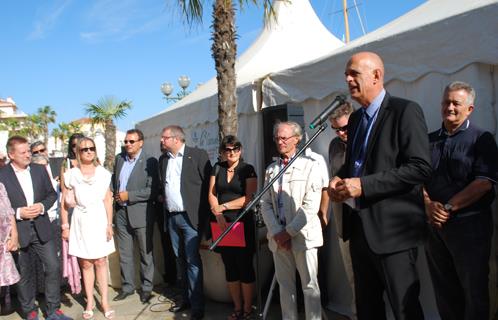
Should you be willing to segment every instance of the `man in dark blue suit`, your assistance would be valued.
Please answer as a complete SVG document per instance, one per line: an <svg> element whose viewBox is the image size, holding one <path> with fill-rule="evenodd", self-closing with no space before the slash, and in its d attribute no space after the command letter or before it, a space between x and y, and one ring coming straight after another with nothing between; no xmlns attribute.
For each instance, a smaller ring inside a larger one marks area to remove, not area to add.
<svg viewBox="0 0 498 320"><path fill-rule="evenodd" d="M349 203L343 206L343 240L350 240L350 249L353 267L358 319L386 319L382 293L386 293L396 319L423 319L423 314L419 301L420 284L416 268L417 248L422 242L426 226L423 199L422 184L430 178L431 170L427 129L421 107L415 102L389 95L384 89L384 66L380 56L371 52L361 52L352 56L346 66L345 74L351 97L362 106L350 116L348 127L348 138L345 163L330 182L329 191L333 201Z"/></svg>
<svg viewBox="0 0 498 320"><path fill-rule="evenodd" d="M185 135L181 127L172 125L163 129L161 139L162 145L166 152L159 158L159 174L161 190L169 233L174 251L184 269L182 278L185 283L183 301L168 309L172 312L179 312L192 307L191 319L195 320L204 318L204 309L202 263L200 258L199 247L201 238L207 227L209 208L207 199L209 178L211 171L211 166L206 150L185 146Z"/></svg>
<svg viewBox="0 0 498 320"><path fill-rule="evenodd" d="M47 211L56 200L57 195L54 190L46 168L42 165L30 164L31 154L28 142L23 136L12 136L7 143L7 150L10 160L10 164L0 170L0 180L5 186L12 206L16 216L20 247L18 258L21 278L18 284L18 298L20 302L24 319L38 320L38 313L35 298L36 292L34 283L32 252L38 255L43 264L45 272L45 296L47 307L47 320L64 320L71 319L63 314L60 308L60 283L61 273L59 260L57 257L53 226L50 222Z"/></svg>

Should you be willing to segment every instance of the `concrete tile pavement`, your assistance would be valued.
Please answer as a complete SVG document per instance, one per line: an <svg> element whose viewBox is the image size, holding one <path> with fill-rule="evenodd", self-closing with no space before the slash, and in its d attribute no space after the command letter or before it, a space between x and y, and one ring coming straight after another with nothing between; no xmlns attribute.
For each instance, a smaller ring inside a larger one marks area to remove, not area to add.
<svg viewBox="0 0 498 320"><path fill-rule="evenodd" d="M112 301L112 298L119 293L109 287L109 298L111 306L116 312L114 319L119 320L176 320L189 319L190 314L188 311L177 314L174 314L168 311L174 299L180 297L180 291L177 289L166 289L166 296L162 295L162 288L158 288L153 292L153 296L148 304L141 304L138 293L132 295L121 301ZM75 296L65 293L62 298L62 309L66 315L72 317L76 320L82 319L82 313L85 304L83 294ZM206 298L206 307L204 320L225 320L232 310L232 305L228 303L220 303ZM271 306L267 319L272 320L281 319L279 303L275 299ZM99 304L100 298L96 290L95 292L97 307L94 316L94 320L105 320ZM347 320L348 318L326 310L323 319L332 320ZM17 320L21 319L20 315L16 312L6 315L0 317L3 320ZM39 305L43 305L43 301L39 301ZM300 318L304 319L304 313Z"/></svg>

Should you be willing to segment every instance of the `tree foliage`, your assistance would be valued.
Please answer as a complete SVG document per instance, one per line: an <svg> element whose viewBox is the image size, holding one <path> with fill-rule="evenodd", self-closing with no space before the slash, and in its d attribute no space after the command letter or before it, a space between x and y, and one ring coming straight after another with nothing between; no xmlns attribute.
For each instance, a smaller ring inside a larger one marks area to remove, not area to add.
<svg viewBox="0 0 498 320"><path fill-rule="evenodd" d="M225 135L231 134L236 135L238 130L237 99L236 90L236 75L235 71L236 53L236 41L237 37L235 23L235 3L237 1L241 10L245 4L252 3L257 5L261 1L255 0L214 0L212 15L213 20L212 45L211 49L213 58L215 62L216 74L218 89L218 137L220 142ZM204 0L179 0L179 4L184 17L189 25L202 22L204 7ZM270 0L262 0L265 18L274 17L273 7Z"/></svg>
<svg viewBox="0 0 498 320"><path fill-rule="evenodd" d="M128 110L131 109L132 105L131 101L119 101L115 98L111 96L102 97L96 104L89 103L85 105L85 111L89 116L94 124L103 124L104 128L104 133L106 148L105 154L104 167L111 171L112 171L114 163L116 144L116 127L114 123L114 120L122 118L126 115Z"/></svg>

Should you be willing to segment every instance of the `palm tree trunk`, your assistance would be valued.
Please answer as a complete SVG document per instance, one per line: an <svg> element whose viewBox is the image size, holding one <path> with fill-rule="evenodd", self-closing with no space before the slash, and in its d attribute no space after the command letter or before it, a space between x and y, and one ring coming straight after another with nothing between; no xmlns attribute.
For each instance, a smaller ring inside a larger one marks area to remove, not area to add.
<svg viewBox="0 0 498 320"><path fill-rule="evenodd" d="M47 125L43 127L43 132L44 144L47 149L48 147L48 135L49 137L48 123Z"/></svg>
<svg viewBox="0 0 498 320"><path fill-rule="evenodd" d="M105 120L105 130L104 134L105 138L105 154L104 167L112 172L114 164L116 145L116 127L112 120Z"/></svg>
<svg viewBox="0 0 498 320"><path fill-rule="evenodd" d="M235 17L235 9L232 0L216 0L213 6L213 35L212 56L215 61L215 66L217 74L218 92L218 123L219 131L218 136L220 142L224 136L229 134L236 135L238 128L237 105L235 64L236 58L236 40Z"/></svg>

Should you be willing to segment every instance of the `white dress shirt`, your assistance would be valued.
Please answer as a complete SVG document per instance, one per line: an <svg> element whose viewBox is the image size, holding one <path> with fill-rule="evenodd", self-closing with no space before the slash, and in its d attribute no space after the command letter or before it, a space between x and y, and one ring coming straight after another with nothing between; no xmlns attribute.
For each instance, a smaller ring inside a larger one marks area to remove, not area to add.
<svg viewBox="0 0 498 320"><path fill-rule="evenodd" d="M166 172L164 189L165 188L165 198L166 209L170 212L180 212L185 211L182 197L181 192L181 177L183 158L185 147L184 143L176 155L176 156L169 152L168 153L169 158Z"/></svg>
<svg viewBox="0 0 498 320"><path fill-rule="evenodd" d="M30 168L29 166L25 169L19 169L15 167L15 166L11 164L15 174L20 184L27 202L27 206L30 206L34 204L34 193L32 180L30 172ZM16 211L16 220L22 220L20 213L20 207ZM43 215L44 211L39 214Z"/></svg>

